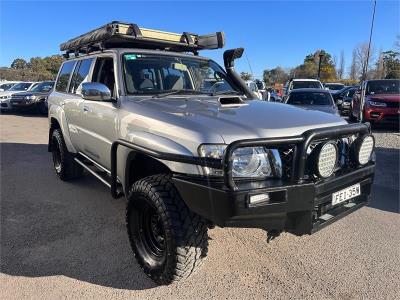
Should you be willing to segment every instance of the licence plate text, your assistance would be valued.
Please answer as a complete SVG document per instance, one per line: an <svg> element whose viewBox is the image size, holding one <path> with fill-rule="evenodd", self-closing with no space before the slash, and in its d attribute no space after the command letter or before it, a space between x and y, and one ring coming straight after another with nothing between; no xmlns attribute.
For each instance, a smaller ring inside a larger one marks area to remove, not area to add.
<svg viewBox="0 0 400 300"><path fill-rule="evenodd" d="M362 193L361 192L360 184L356 184L354 185L349 187L345 189L339 191L332 194L332 205L336 205L340 203L358 196Z"/></svg>

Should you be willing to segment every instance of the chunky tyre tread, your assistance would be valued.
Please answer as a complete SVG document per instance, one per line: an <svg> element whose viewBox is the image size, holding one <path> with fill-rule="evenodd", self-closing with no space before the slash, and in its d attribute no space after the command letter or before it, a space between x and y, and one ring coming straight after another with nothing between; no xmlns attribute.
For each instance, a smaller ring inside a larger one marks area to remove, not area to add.
<svg viewBox="0 0 400 300"><path fill-rule="evenodd" d="M83 172L83 168L75 162L72 154L68 152L62 133L60 129L55 129L52 134L52 143L54 138L59 145L61 162L61 166L60 170L55 169L57 175L61 180L66 181L78 178L82 176Z"/></svg>
<svg viewBox="0 0 400 300"><path fill-rule="evenodd" d="M126 217L129 239L133 250L138 261L144 272L154 280L157 284L168 284L188 277L200 267L207 254L208 246L207 223L203 218L189 210L172 183L170 175L155 175L140 180L132 185L129 195L129 200ZM168 248L167 260L163 272L156 277L153 272L146 267L137 250L135 244L129 225L129 215L134 206L135 196L136 193L144 194L151 199L152 203L156 206L157 211L161 212Z"/></svg>

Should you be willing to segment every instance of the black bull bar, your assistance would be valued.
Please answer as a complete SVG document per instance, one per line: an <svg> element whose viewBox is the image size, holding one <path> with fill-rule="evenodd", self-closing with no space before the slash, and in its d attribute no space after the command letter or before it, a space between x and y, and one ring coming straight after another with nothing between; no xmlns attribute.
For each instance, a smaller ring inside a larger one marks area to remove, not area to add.
<svg viewBox="0 0 400 300"><path fill-rule="evenodd" d="M117 172L117 150L120 145L129 148L138 153L141 153L157 159L184 163L224 170L224 183L227 188L232 191L237 190L232 173L232 156L235 150L239 148L246 147L262 146L267 147L274 147L286 145L293 145L294 149L294 158L292 163L291 176L292 183L302 183L306 166L307 154L307 149L313 141L328 139L335 139L351 135L364 135L370 133L370 127L369 123L355 123L330 127L311 129L298 136L286 137L264 138L240 140L233 142L226 147L224 159L207 158L195 156L191 156L161 152L143 147L121 139L114 141L111 147L111 193L114 198L118 198L117 183L118 185Z"/></svg>

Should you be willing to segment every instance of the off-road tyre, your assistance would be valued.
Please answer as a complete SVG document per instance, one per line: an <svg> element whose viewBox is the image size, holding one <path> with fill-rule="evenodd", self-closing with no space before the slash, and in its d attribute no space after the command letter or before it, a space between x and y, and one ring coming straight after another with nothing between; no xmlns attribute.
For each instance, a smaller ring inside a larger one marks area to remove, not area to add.
<svg viewBox="0 0 400 300"><path fill-rule="evenodd" d="M129 240L135 256L143 271L155 282L160 285L166 285L188 277L199 268L207 254L208 248L207 221L190 210L181 198L172 181L170 175L161 174L147 177L136 182L131 186L126 213L126 220ZM144 215L148 214L149 210L156 214L158 227L155 231L161 234L158 238L160 248L161 252L153 251L148 240L145 236L149 236Z"/></svg>
<svg viewBox="0 0 400 300"><path fill-rule="evenodd" d="M80 165L75 162L72 154L68 152L61 130L62 129L56 129L52 132L51 145L53 161L54 168L57 175L61 180L66 181L74 179L81 177L83 173L83 169Z"/></svg>

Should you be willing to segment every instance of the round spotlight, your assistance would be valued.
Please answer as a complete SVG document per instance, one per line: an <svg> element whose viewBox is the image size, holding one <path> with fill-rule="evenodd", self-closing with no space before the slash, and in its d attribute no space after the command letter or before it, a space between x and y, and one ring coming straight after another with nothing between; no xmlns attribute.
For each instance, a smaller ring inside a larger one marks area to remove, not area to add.
<svg viewBox="0 0 400 300"><path fill-rule="evenodd" d="M365 135L367 136L360 137L354 141L353 150L353 156L355 160L356 160L358 164L363 165L367 164L370 161L371 157L374 147L374 139L372 135Z"/></svg>
<svg viewBox="0 0 400 300"><path fill-rule="evenodd" d="M326 178L332 175L335 169L337 163L338 157L338 149L334 143L329 142L324 144L321 144L314 149L315 155L314 164L315 168L315 172L319 177Z"/></svg>

